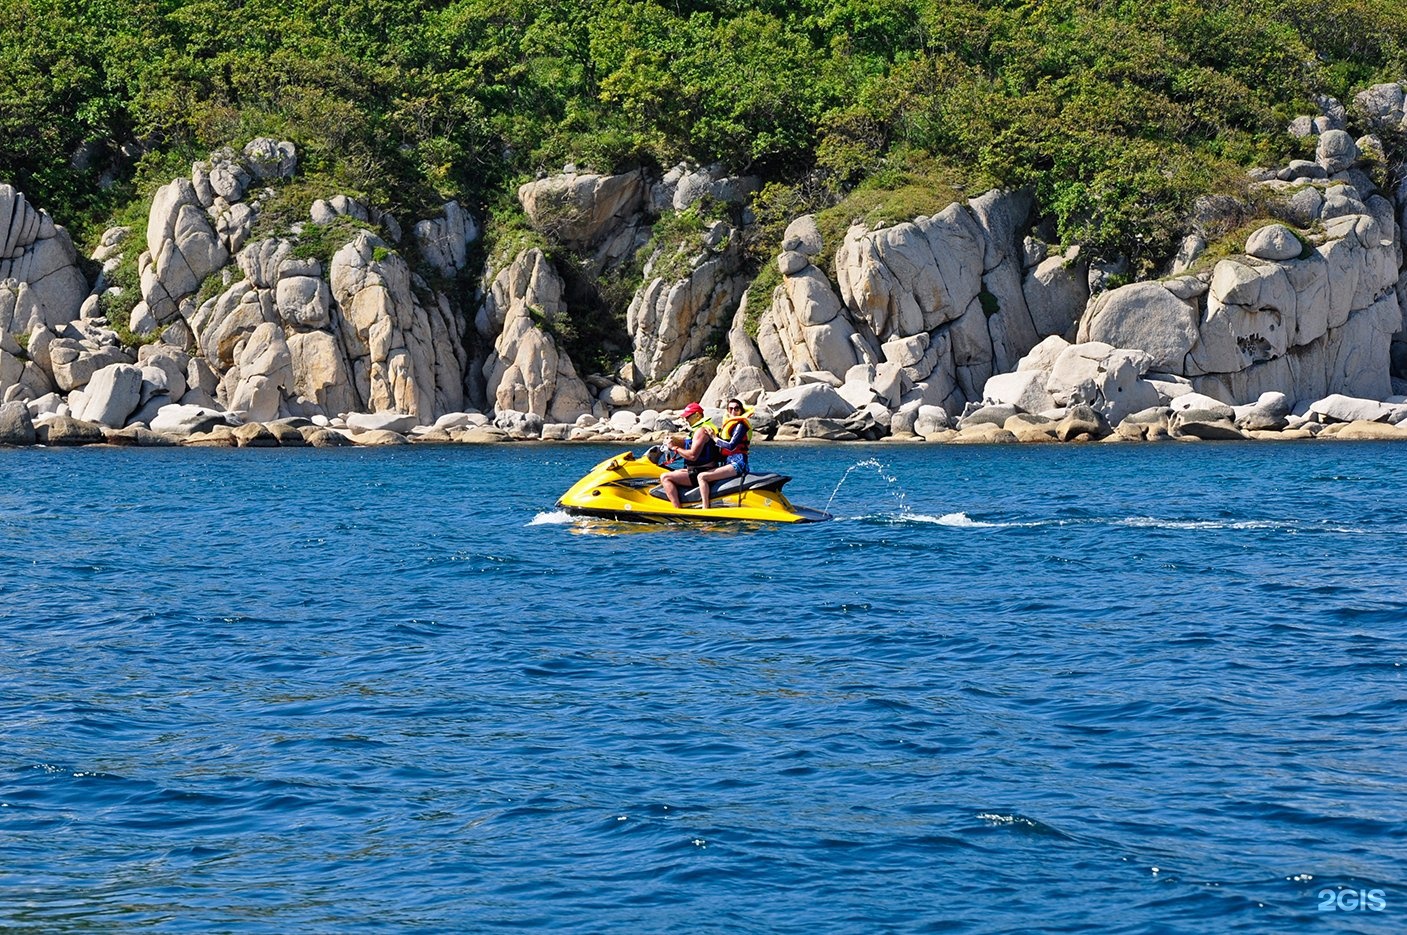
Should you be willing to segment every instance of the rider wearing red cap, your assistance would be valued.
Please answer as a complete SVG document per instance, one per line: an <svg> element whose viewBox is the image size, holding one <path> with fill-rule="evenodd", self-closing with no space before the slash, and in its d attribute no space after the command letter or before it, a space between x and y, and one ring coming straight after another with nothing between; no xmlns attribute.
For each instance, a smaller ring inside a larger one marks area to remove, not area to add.
<svg viewBox="0 0 1407 935"><path fill-rule="evenodd" d="M660 482L673 508L681 508L680 491L696 485L698 474L715 466L719 460L718 449L714 439L715 427L705 416L703 408L697 402L691 402L683 410L681 415L693 433L691 440L686 447L672 439L666 443L666 448L679 454L685 462L685 468L667 473L661 477Z"/></svg>

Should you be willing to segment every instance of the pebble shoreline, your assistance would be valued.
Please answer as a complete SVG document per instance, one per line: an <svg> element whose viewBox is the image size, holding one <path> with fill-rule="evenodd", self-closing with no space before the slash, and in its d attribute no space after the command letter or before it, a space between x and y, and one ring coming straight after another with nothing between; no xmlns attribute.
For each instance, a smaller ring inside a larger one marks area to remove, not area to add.
<svg viewBox="0 0 1407 935"><path fill-rule="evenodd" d="M121 447L234 447L247 448L483 444L534 442L581 444L613 443L629 447L655 444L680 431L677 427L632 433L611 429L593 431L594 426L546 426L539 432L471 424L450 428L418 427L405 432L315 425L300 419L217 427L184 435L156 432L138 425L116 429L61 416L33 427L31 432L0 433L0 445L64 447L98 445ZM1381 421L1309 421L1280 430L1239 429L1226 420L1199 422L1178 421L1121 422L1116 428L1071 416L1059 421L1018 413L999 424L983 422L919 434L905 431L862 437L835 420L811 419L782 424L769 436L758 436L756 444L872 443L909 444L1030 444L1230 441L1407 440L1407 428Z"/></svg>

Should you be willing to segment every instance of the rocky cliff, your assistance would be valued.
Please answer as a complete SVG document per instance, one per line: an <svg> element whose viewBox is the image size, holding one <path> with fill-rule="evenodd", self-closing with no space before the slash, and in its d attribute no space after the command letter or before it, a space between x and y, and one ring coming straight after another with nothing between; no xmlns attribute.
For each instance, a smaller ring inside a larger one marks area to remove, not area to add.
<svg viewBox="0 0 1407 935"><path fill-rule="evenodd" d="M1400 231L1407 220L1407 180L1391 177L1382 139L1404 133L1402 84L1371 87L1345 109L1331 102L1288 128L1316 140L1315 158L1253 173L1244 202L1208 201L1167 277L1118 285L1076 245L1047 245L1032 233L1040 209L1028 191L993 191L887 227L853 224L837 244L825 244L815 217L798 217L787 229L774 262L781 279L761 308L749 308L750 271L742 249L757 181L684 164L655 179L640 171L611 176L570 171L524 184L517 198L541 242L482 270L468 268L480 225L454 201L404 231L393 216L343 195L315 203L304 219L280 227L263 216L276 188L298 170L295 144L265 139L216 153L155 192L144 233L111 229L92 257L104 270L90 285L66 231L12 187L0 184L0 395L32 422L69 418L117 429L217 417L228 424L308 422L348 431L481 429L522 436L581 437L638 426L668 428L658 418L696 398L711 406L737 394L793 434L835 437L930 434L959 419L980 426L983 410L1059 422L1080 406L1107 429L1152 409L1169 425L1185 396L1209 410L1274 402L1271 423L1310 418L1316 402L1336 396L1387 402L1377 417L1396 422L1407 352L1407 282ZM608 372L588 372L569 347L586 314L609 317L625 337ZM583 306L581 282L634 281L627 307ZM1241 215L1260 218L1214 260L1199 254ZM480 282L471 307L442 284L467 277ZM1348 133L1351 112L1368 132ZM123 263L137 274L119 287Z"/></svg>

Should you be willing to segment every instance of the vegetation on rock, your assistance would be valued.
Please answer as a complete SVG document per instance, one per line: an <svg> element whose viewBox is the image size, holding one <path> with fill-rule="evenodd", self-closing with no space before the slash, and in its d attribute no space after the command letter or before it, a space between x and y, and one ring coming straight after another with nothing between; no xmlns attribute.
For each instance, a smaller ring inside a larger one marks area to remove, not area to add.
<svg viewBox="0 0 1407 935"><path fill-rule="evenodd" d="M1031 185L1060 242L1086 244L1094 254L1125 256L1142 273L1171 256L1194 197L1207 191L1235 193L1247 167L1305 154L1284 129L1292 115L1314 111L1320 94L1346 101L1363 85L1407 76L1407 20L1391 0L1314 0L978 2L974 0L680 0L668 3L632 0L245 0L13 0L0 35L0 178L14 184L88 243L160 185L212 150L262 134L297 141L300 185L319 193L348 191L404 218L422 217L450 196L491 217L520 181L570 162L600 171L669 166L684 158L763 178L762 202L836 211L830 226L842 230L852 217L903 216L931 208L906 180L939 174L934 191Z"/></svg>

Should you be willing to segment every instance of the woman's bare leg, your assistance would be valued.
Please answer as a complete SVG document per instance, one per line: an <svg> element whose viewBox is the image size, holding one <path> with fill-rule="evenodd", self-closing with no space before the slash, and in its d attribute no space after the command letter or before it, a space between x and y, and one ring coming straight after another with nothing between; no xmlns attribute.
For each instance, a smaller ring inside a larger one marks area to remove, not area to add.
<svg viewBox="0 0 1407 935"><path fill-rule="evenodd" d="M710 486L711 482L737 476L737 469L732 464L726 464L720 467L699 474L697 479L699 483L701 500L703 509L710 509L711 493Z"/></svg>

